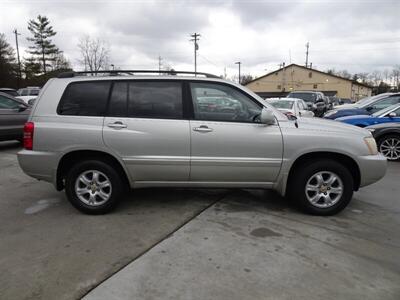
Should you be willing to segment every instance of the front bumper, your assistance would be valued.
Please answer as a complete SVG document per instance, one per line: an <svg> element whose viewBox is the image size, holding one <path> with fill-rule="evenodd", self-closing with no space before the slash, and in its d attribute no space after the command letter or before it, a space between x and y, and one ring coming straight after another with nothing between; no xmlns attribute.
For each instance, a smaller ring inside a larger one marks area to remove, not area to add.
<svg viewBox="0 0 400 300"><path fill-rule="evenodd" d="M360 187L366 186L376 182L383 178L386 173L387 167L387 160L382 154L378 153L377 155L371 155L358 157L358 166L359 164L361 178L360 179Z"/></svg>
<svg viewBox="0 0 400 300"><path fill-rule="evenodd" d="M51 152L40 151L22 150L17 155L20 167L26 174L32 177L37 179L46 181L55 184L56 178L56 173L58 162L58 157L55 153Z"/></svg>

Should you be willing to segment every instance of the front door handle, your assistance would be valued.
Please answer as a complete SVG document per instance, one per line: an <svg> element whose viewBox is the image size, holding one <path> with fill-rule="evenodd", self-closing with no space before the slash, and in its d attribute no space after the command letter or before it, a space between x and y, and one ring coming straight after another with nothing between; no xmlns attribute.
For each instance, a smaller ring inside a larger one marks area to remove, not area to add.
<svg viewBox="0 0 400 300"><path fill-rule="evenodd" d="M199 132L204 132L204 133L208 132L212 132L213 130L214 129L207 127L209 126L203 125L199 126L201 127L196 127L192 130Z"/></svg>
<svg viewBox="0 0 400 300"><path fill-rule="evenodd" d="M107 126L114 129L120 129L127 128L127 125L121 122L121 121L117 121L113 123L108 123Z"/></svg>

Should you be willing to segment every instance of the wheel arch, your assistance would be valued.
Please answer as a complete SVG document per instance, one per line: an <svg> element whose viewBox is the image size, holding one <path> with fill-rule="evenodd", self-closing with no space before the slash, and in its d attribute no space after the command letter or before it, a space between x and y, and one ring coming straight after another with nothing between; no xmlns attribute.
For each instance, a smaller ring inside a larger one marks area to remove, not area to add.
<svg viewBox="0 0 400 300"><path fill-rule="evenodd" d="M57 168L56 185L56 190L61 191L64 187L64 180L66 175L68 171L75 163L86 160L99 160L108 163L116 168L116 169L121 175L125 186L129 188L130 184L129 175L121 162L117 158L110 154L106 152L95 150L74 150L63 155L59 161Z"/></svg>
<svg viewBox="0 0 400 300"><path fill-rule="evenodd" d="M338 161L344 165L351 173L354 180L354 189L356 192L359 188L361 179L361 173L359 167L357 163L354 159L347 155L341 153L320 151L322 152L313 152L304 154L298 157L295 161L291 166L288 175L286 190L290 185L291 181L296 170L303 165L311 161L322 159L329 159L333 160Z"/></svg>

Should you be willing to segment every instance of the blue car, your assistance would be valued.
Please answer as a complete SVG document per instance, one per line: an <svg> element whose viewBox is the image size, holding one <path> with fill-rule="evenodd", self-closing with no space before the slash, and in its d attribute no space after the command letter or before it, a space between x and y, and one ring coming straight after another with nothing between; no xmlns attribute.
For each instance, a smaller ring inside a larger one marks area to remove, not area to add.
<svg viewBox="0 0 400 300"><path fill-rule="evenodd" d="M372 114L388 107L395 104L400 103L400 93L396 93L394 94L389 94L379 95L366 99L364 99L359 102L345 108L342 108L339 106L333 110L327 112L324 116L324 118L331 119L336 119L341 117L357 115L372 115Z"/></svg>
<svg viewBox="0 0 400 300"><path fill-rule="evenodd" d="M396 104L391 106L370 115L360 115L341 117L334 120L361 127L364 127L372 125L393 122L400 122L400 104Z"/></svg>

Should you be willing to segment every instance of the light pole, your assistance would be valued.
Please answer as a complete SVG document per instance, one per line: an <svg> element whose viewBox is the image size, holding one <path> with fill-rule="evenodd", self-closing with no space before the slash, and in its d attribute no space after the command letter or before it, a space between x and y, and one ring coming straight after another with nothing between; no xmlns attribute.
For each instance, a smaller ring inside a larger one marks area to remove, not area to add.
<svg viewBox="0 0 400 300"><path fill-rule="evenodd" d="M239 61L234 63L238 65L238 81L240 85L241 79L241 64L243 64Z"/></svg>

